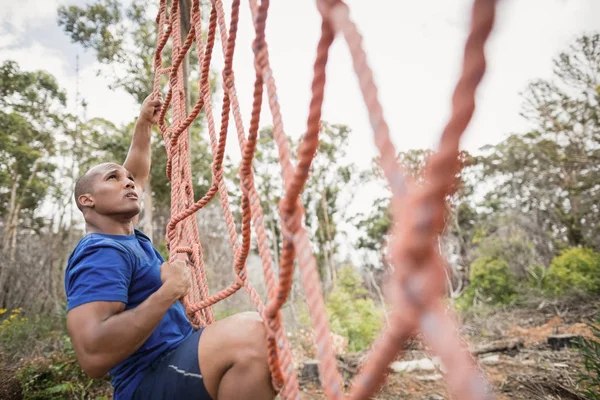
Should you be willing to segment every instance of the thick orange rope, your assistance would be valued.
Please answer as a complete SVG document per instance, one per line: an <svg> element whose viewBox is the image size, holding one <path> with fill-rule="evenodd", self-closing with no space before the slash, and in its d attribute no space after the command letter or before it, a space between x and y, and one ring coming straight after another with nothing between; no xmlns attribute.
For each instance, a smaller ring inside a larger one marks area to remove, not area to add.
<svg viewBox="0 0 600 400"><path fill-rule="evenodd" d="M466 45L463 72L453 97L453 114L441 137L440 150L430 159L425 188L418 188L404 176L395 158L395 152L377 95L377 91L362 45L362 39L349 15L347 6L341 0L316 0L323 19L315 64L307 129L298 152L298 164L294 167L291 162L291 153L282 122L275 81L270 67L265 32L270 0L249 0L255 31L254 48L256 73L250 126L246 137L235 87L233 62L240 1L233 0L228 31L221 0L213 0L206 41L202 36L200 0L192 0L191 29L183 44L180 35L179 1L174 0L167 14L167 0L161 0L157 21L159 34L155 59L154 97L160 96L161 76L169 74L169 88L161 111L159 125L168 153L167 173L172 183L171 206L172 217L167 228L167 242L172 260L182 257L187 260L195 280L193 291L183 300L190 319L195 328L214 322L211 306L244 287L265 322L270 366L274 386L286 400L300 397L289 345L283 328L280 310L291 290L294 260L297 256L314 330L323 388L330 399L343 398L342 380L336 365L316 262L302 220L304 213L299 197L307 179L312 160L317 149L328 52L337 31L341 32L348 43L373 128L376 143L381 155L381 165L392 189L392 209L395 221L391 255L395 270L388 287L389 299L394 307L389 326L354 382L350 396L354 399L368 399L382 386L387 367L398 355L407 339L420 329L436 354L440 355L448 371L448 385L456 397L462 399L482 399L491 397L469 354L456 333L456 323L442 302L444 287L444 264L437 251L437 238L444 225L445 211L443 200L452 190L458 164L459 140L474 112L474 93L485 71L484 45L493 25L496 0L475 0L471 33ZM273 119L274 139L277 143L286 195L279 204L283 244L278 280L274 275L260 203L254 184L252 165L260 120L261 106L265 88ZM227 288L210 297L208 291L195 213L211 201L218 191L234 254L235 281ZM194 202L189 153L188 128L204 107L213 155L211 188L199 201ZM240 244L223 179L222 166L230 113L233 115L242 157L240 172L242 191L242 239ZM220 130L217 138L210 94L209 73L217 26L220 32L225 62L222 73L224 93ZM188 115L185 109L182 62L195 40L201 71L199 83L200 97ZM268 293L268 301L265 306L248 281L245 265L250 245L251 223L255 230ZM170 38L172 49L172 67L163 68L163 50ZM171 125L165 120L169 106L171 110Z"/></svg>

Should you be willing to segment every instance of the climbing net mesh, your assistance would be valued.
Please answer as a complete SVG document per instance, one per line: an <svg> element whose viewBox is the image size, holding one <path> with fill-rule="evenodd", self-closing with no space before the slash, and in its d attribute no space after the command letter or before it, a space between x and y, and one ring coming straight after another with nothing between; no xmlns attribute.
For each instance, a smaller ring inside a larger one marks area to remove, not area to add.
<svg viewBox="0 0 600 400"><path fill-rule="evenodd" d="M441 136L438 150L429 160L424 185L416 185L399 166L362 43L362 38L350 18L348 6L342 0L316 0L322 20L312 83L312 96L306 131L296 157L295 167L284 129L265 34L269 0L249 0L255 33L253 44L255 75L252 112L247 135L243 124L235 85L233 62L241 0L232 0L230 17L227 21L221 0L211 0L207 35L203 36L201 0L192 0L189 35L182 40L179 1L161 0L157 18L158 40L154 62L155 74L153 97L160 97L163 75L168 75L168 87L160 113L159 124L168 155L167 173L172 184L171 219L167 227L167 241L171 260L185 259L193 275L193 289L183 301L194 328L210 324L215 320L210 306L244 288L265 322L269 362L273 385L283 399L295 399L301 397L280 310L291 289L294 264L296 257L312 321L323 389L329 398L338 399L345 397L342 379L337 367L316 263L302 219L304 212L299 196L307 179L312 160L317 150L329 48L339 32L347 41L380 154L380 163L392 191L391 211L394 219L390 256L394 267L388 282L388 300L393 309L383 335L374 345L361 371L353 381L349 396L353 399L369 399L382 387L388 366L400 353L409 338L420 331L433 352L439 356L448 372L446 379L450 392L458 399L493 399L488 386L459 335L455 318L444 304L445 264L438 251L437 242L446 218L445 197L453 191L455 177L460 168L458 160L459 140L474 113L476 89L485 71L484 45L493 26L496 0L474 0L471 29L465 47L462 73L452 98L452 115ZM265 87L271 114L286 196L278 204L283 240L278 276L274 272L259 198L255 187L252 166ZM213 295L209 294L199 234L195 214L218 194L224 214L234 257L235 280L230 286ZM205 112L213 155L211 188L196 202L192 187L188 128L203 108ZM231 113L233 117L242 156L240 170L242 195L241 242L231 211L222 166ZM224 94L218 135L213 113L209 73L217 29L220 35L224 60L222 75ZM251 241L251 226L255 231L269 299L264 303L248 280L245 264ZM193 108L187 112L182 61L195 42L200 68L199 97ZM170 40L171 58L163 53ZM165 118L170 108L170 124Z"/></svg>

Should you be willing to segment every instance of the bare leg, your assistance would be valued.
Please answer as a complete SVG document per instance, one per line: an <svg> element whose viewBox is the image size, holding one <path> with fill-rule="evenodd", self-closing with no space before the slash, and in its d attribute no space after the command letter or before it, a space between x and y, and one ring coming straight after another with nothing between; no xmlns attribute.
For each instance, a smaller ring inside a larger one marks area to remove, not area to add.
<svg viewBox="0 0 600 400"><path fill-rule="evenodd" d="M200 369L204 379L204 383L208 392L214 400L257 399L255 400L272 399L276 396L272 388L268 364L264 327L258 313L241 313L216 322L205 329L200 339L198 353Z"/></svg>

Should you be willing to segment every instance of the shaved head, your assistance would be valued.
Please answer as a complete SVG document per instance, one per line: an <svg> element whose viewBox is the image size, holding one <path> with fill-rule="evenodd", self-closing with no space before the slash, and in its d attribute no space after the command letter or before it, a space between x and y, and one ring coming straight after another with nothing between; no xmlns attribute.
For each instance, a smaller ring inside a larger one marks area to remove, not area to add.
<svg viewBox="0 0 600 400"><path fill-rule="evenodd" d="M95 178L104 171L109 168L120 167L118 164L112 163L104 163L95 166L91 168L80 177L76 182L74 190L74 195L77 207L81 211L83 211L84 206L80 203L79 198L81 195L93 193Z"/></svg>

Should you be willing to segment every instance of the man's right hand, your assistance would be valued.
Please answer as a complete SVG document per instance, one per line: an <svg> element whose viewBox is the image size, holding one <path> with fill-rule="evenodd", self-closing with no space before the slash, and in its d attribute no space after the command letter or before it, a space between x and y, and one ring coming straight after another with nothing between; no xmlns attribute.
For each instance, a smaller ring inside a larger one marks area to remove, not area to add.
<svg viewBox="0 0 600 400"><path fill-rule="evenodd" d="M163 286L174 299L179 299L187 294L191 286L190 273L184 261L175 261L171 263L167 262L162 264L160 273Z"/></svg>

